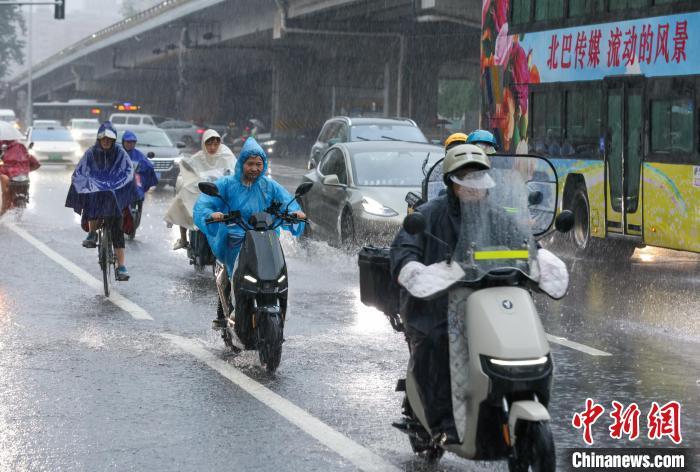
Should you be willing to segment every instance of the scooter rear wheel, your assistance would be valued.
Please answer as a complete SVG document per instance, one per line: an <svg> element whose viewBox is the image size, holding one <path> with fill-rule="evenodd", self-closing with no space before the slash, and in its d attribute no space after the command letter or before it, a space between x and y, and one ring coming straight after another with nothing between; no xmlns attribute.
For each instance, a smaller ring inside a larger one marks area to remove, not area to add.
<svg viewBox="0 0 700 472"><path fill-rule="evenodd" d="M509 472L554 472L556 469L555 447L553 438L548 422L519 422L516 427L517 433L517 441L515 447L515 456L508 459Z"/></svg>

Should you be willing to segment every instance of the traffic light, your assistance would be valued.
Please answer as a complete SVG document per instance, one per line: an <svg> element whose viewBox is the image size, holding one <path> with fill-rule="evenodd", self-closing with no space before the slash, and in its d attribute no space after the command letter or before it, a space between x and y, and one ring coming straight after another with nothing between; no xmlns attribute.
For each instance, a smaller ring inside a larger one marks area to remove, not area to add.
<svg viewBox="0 0 700 472"><path fill-rule="evenodd" d="M57 19L65 19L65 1L67 0L56 0L54 13L54 18Z"/></svg>

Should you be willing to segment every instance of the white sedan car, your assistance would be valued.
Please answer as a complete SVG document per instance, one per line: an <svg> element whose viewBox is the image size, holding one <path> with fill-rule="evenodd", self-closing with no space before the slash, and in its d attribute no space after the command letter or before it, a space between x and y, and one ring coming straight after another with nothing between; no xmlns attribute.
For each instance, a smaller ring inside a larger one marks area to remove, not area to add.
<svg viewBox="0 0 700 472"><path fill-rule="evenodd" d="M31 153L41 162L61 164L77 164L83 155L80 146L74 139L70 131L64 127L31 127L27 133L27 143Z"/></svg>

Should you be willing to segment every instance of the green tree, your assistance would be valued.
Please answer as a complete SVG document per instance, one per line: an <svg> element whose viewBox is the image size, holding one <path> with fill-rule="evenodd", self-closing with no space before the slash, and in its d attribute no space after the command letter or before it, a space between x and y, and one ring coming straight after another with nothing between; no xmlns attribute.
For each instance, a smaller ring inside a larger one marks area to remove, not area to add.
<svg viewBox="0 0 700 472"><path fill-rule="evenodd" d="M9 71L13 62L19 64L23 64L24 60L24 53L25 42L19 39L19 32L25 33L26 27L21 11L18 6L4 5L0 5L0 59L0 79L5 78Z"/></svg>

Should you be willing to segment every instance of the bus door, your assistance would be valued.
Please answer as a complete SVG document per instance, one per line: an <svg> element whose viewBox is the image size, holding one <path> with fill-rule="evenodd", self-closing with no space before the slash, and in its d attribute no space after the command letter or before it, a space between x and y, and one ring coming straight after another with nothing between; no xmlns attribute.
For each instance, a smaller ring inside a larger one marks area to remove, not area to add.
<svg viewBox="0 0 700 472"><path fill-rule="evenodd" d="M606 222L607 234L617 234L627 236L633 239L642 237L642 220L641 175L643 156L643 131L644 115L643 102L644 82L642 77L606 78L606 131L605 135L606 189Z"/></svg>

